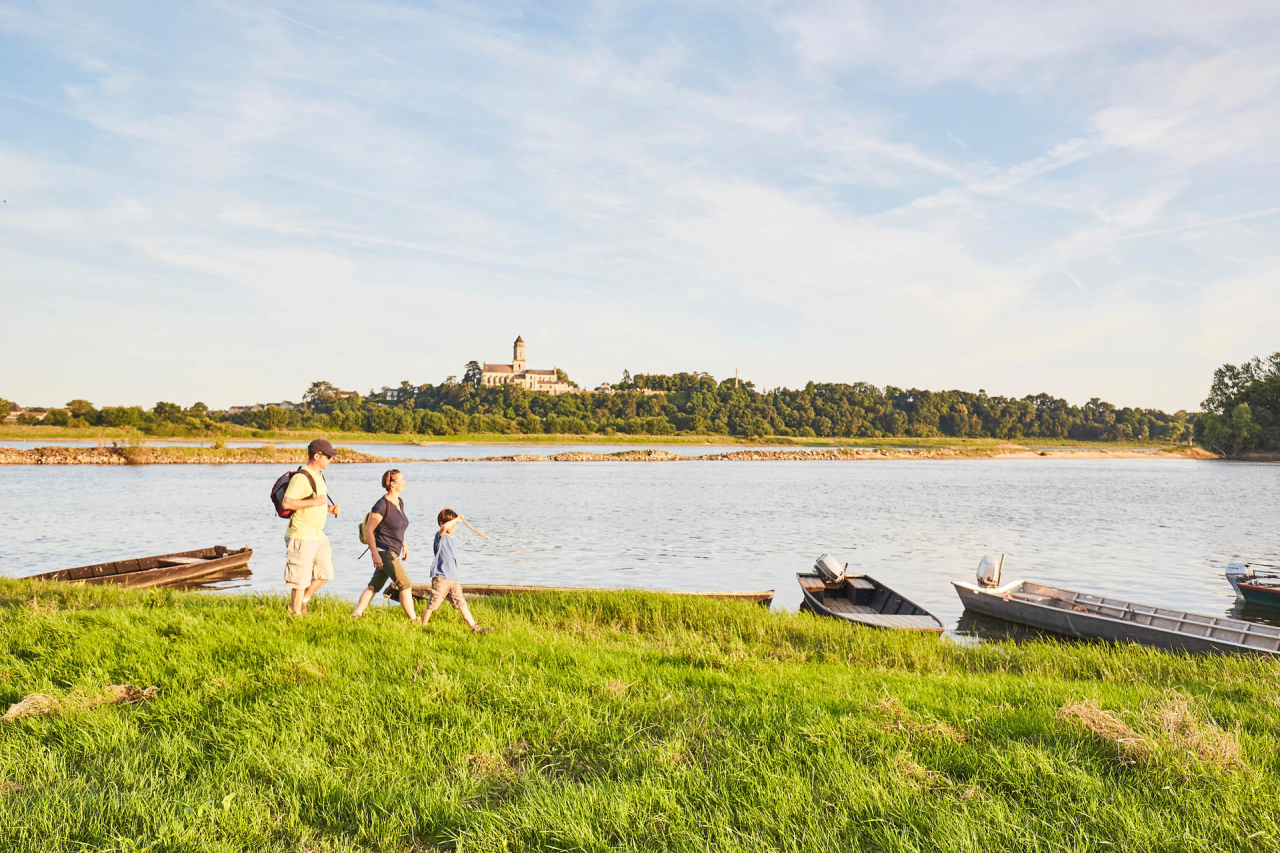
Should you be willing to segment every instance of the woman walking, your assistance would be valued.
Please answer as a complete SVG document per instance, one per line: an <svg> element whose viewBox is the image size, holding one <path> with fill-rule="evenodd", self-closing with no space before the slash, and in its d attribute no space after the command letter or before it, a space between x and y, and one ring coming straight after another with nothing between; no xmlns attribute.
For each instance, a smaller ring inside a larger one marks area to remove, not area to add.
<svg viewBox="0 0 1280 853"><path fill-rule="evenodd" d="M401 496L406 487L404 475L396 468L383 473L381 483L386 493L374 505L367 519L365 532L375 570L366 588L362 593L352 614L356 618L361 617L373 597L390 579L393 589L398 590L400 603L407 617L413 621L416 617L412 593L412 585L401 559L408 559L408 550L404 540L408 522Z"/></svg>

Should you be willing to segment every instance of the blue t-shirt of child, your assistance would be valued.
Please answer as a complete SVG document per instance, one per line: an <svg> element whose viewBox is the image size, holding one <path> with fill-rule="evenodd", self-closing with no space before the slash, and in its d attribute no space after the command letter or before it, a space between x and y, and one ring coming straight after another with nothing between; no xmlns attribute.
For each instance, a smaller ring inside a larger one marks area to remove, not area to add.
<svg viewBox="0 0 1280 853"><path fill-rule="evenodd" d="M456 553L455 550L454 539L453 535L443 535L437 531L433 544L434 554L430 574L430 578L442 577L448 580L458 580Z"/></svg>

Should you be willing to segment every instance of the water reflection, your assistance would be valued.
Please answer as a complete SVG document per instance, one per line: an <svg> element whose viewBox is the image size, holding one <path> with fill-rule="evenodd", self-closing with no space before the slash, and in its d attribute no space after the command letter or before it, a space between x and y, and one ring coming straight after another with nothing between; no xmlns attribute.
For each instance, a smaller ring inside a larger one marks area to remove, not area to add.
<svg viewBox="0 0 1280 853"><path fill-rule="evenodd" d="M952 633L957 640L966 639L972 641L993 641L997 642L1006 640L1023 641L1045 639L1066 640L1071 638L983 614L965 610L958 619Z"/></svg>
<svg viewBox="0 0 1280 853"><path fill-rule="evenodd" d="M247 565L243 565L218 572L183 581L161 584L160 587L187 590L230 590L247 588L251 585L247 583L239 583L235 581L246 581L252 577L252 571Z"/></svg>
<svg viewBox="0 0 1280 853"><path fill-rule="evenodd" d="M1237 600L1234 605L1225 611L1223 615L1232 618L1272 625L1280 627L1280 608L1270 607L1263 605L1253 604Z"/></svg>

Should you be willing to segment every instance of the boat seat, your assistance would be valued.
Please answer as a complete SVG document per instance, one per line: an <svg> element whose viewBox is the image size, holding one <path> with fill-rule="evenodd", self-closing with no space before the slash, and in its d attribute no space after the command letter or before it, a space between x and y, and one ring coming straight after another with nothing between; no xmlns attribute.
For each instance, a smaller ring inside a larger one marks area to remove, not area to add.
<svg viewBox="0 0 1280 853"><path fill-rule="evenodd" d="M168 557L158 561L158 567L172 567L208 562L203 558L181 557Z"/></svg>
<svg viewBox="0 0 1280 853"><path fill-rule="evenodd" d="M874 584L864 578L853 577L844 579L852 589L873 590L876 588Z"/></svg>
<svg viewBox="0 0 1280 853"><path fill-rule="evenodd" d="M1047 605L1052 603L1058 600L1055 596L1050 596L1026 593L1010 593L1011 597L1020 600L1038 604Z"/></svg>

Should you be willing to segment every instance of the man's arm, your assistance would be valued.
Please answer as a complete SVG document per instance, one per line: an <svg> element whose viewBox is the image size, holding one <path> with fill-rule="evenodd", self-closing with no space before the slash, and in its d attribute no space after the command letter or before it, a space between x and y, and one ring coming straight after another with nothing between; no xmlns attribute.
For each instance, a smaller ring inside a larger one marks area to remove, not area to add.
<svg viewBox="0 0 1280 853"><path fill-rule="evenodd" d="M297 499L285 497L282 503L284 509L293 511L325 505L328 499L317 496L317 497L305 499Z"/></svg>
<svg viewBox="0 0 1280 853"><path fill-rule="evenodd" d="M296 472L287 486L282 505L284 509L295 511L325 505L328 499L320 496L315 493L305 475Z"/></svg>

